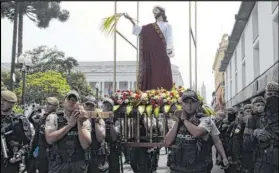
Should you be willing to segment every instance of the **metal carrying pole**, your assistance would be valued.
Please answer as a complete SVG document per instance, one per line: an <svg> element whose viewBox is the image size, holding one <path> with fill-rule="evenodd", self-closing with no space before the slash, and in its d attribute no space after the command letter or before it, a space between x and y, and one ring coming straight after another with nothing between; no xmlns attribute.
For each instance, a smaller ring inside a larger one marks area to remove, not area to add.
<svg viewBox="0 0 279 173"><path fill-rule="evenodd" d="M114 38L114 69L113 84L113 89L115 94L116 90L116 60L117 52L116 48L117 49L116 43L117 39L116 41L117 37L116 38L117 34L116 36L117 30L116 32L117 28L117 22L115 17L115 23ZM114 11L114 15L116 15L117 11L117 1L115 1L114 6L115 6Z"/></svg>
<svg viewBox="0 0 279 173"><path fill-rule="evenodd" d="M191 51L191 1L189 1L189 76L190 74L189 79L190 88L192 89L192 66Z"/></svg>
<svg viewBox="0 0 279 173"><path fill-rule="evenodd" d="M137 47L136 54L136 81L137 79L136 86L137 90L138 88L138 78L139 64L139 37L137 37L137 42L136 49ZM139 22L139 1L137 1L137 25Z"/></svg>

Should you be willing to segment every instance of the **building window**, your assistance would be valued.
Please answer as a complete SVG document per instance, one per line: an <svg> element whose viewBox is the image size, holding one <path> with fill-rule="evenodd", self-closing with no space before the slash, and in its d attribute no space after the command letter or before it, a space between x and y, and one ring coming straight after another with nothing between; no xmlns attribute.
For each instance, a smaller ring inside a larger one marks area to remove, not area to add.
<svg viewBox="0 0 279 173"><path fill-rule="evenodd" d="M235 73L235 96L238 92L238 80L237 73Z"/></svg>
<svg viewBox="0 0 279 173"><path fill-rule="evenodd" d="M235 71L237 71L237 49L235 49L234 60L235 58Z"/></svg>
<svg viewBox="0 0 279 173"><path fill-rule="evenodd" d="M245 88L246 84L246 71L245 60L242 65L242 89Z"/></svg>
<svg viewBox="0 0 279 173"><path fill-rule="evenodd" d="M254 78L257 78L260 74L260 61L259 54L260 56L259 51L259 42L254 46L253 51L254 67Z"/></svg>
<svg viewBox="0 0 279 173"><path fill-rule="evenodd" d="M277 1L272 1L272 12L274 12L276 8L277 7L279 2ZM278 18L277 19L278 21Z"/></svg>
<svg viewBox="0 0 279 173"><path fill-rule="evenodd" d="M258 4L256 1L256 6L255 4L254 9L252 13L252 26L253 38L253 42L256 40L259 34L259 30L258 19Z"/></svg>
<svg viewBox="0 0 279 173"><path fill-rule="evenodd" d="M278 35L279 37L278 32L278 28L279 30L278 25L278 15L277 15L274 20L273 23L273 40L274 38L273 43L274 59L275 63L276 62L279 60L278 49L278 45L279 47L278 42Z"/></svg>
<svg viewBox="0 0 279 173"><path fill-rule="evenodd" d="M241 38L241 54L243 60L245 56L245 37L244 30Z"/></svg>

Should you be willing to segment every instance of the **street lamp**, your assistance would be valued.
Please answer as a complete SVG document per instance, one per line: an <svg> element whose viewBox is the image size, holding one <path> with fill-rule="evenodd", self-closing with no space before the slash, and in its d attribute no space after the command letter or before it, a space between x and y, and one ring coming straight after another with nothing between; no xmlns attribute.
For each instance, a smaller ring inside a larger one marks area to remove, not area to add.
<svg viewBox="0 0 279 173"><path fill-rule="evenodd" d="M95 86L96 91L96 95L98 101L99 99L98 100L99 87L99 82L97 82Z"/></svg>
<svg viewBox="0 0 279 173"><path fill-rule="evenodd" d="M25 97L26 79L26 75L31 66L32 63L31 58L24 54L21 54L18 58L18 62L20 66L22 73L23 80L22 91L22 104L25 109Z"/></svg>

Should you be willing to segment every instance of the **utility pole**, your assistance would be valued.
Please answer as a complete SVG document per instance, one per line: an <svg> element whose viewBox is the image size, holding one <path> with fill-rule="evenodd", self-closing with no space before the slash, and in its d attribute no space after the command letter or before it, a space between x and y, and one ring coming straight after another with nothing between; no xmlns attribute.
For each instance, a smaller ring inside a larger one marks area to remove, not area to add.
<svg viewBox="0 0 279 173"><path fill-rule="evenodd" d="M17 39L18 23L18 18L19 6L19 2L17 1L15 1L15 11L13 27L13 37L12 54L11 68L10 77L10 89L12 92L14 87L15 71L15 67L16 51Z"/></svg>
<svg viewBox="0 0 279 173"><path fill-rule="evenodd" d="M192 89L192 66L191 51L191 1L189 1L189 76L190 74L189 79L190 89Z"/></svg>
<svg viewBox="0 0 279 173"><path fill-rule="evenodd" d="M197 46L198 48L197 43L198 43L197 40L197 1L195 1L195 84L196 82L195 89L196 93L197 91L198 82L197 79Z"/></svg>
<svg viewBox="0 0 279 173"><path fill-rule="evenodd" d="M114 38L114 69L113 84L113 90L115 94L116 90L116 64L117 48L116 44L117 42L117 37L116 32L117 34L117 30L116 17L115 19L115 23ZM114 11L114 15L116 15L117 11L117 1L114 2L114 8L115 6Z"/></svg>

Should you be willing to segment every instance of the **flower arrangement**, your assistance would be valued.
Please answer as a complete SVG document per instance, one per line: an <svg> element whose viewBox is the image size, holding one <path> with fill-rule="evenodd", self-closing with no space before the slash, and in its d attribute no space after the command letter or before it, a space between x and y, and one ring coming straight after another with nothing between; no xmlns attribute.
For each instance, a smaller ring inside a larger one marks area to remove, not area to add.
<svg viewBox="0 0 279 173"><path fill-rule="evenodd" d="M114 111L115 111L121 106L125 106L126 108L126 114L130 114L133 108L138 108L138 109L141 115L144 111L145 112L149 115L153 113L157 116L159 115L160 109L160 108L164 107L164 112L168 113L169 112L171 107L175 105L176 109L180 110L182 109L180 97L182 96L183 92L188 90L181 86L176 87L175 83L172 88L170 92L165 89L161 88L150 90L144 91L136 90L138 91L125 90L121 90L123 91L117 90L111 97L111 98L114 102ZM214 111L212 110L204 103L204 99L198 94L198 97L202 107L203 113L210 115L214 114Z"/></svg>

